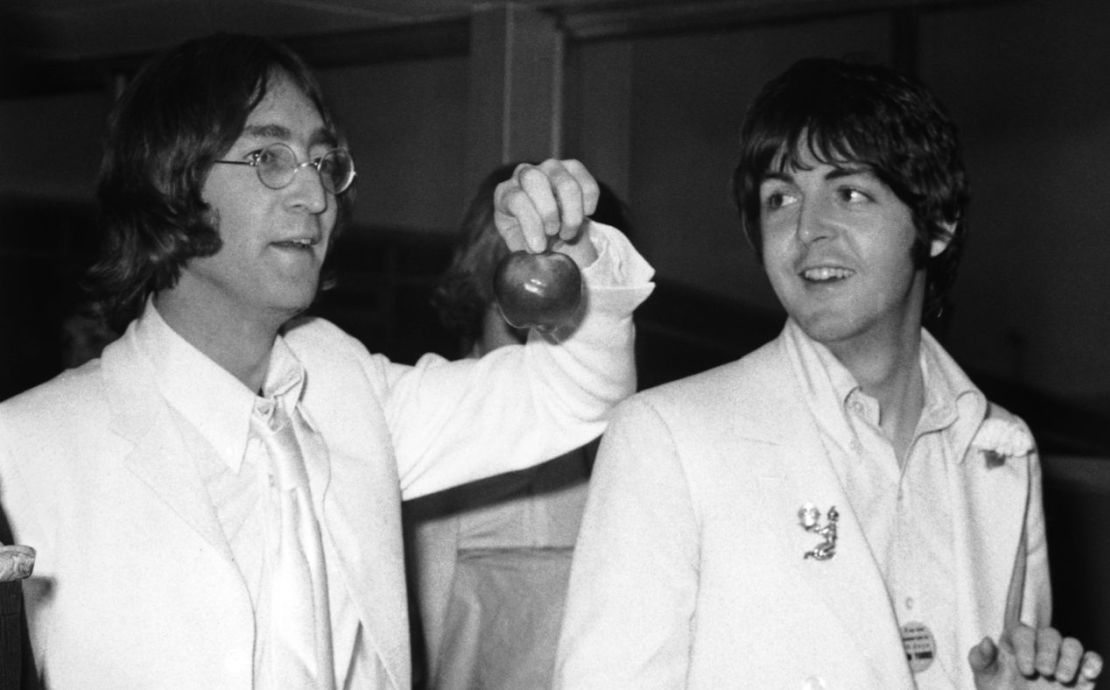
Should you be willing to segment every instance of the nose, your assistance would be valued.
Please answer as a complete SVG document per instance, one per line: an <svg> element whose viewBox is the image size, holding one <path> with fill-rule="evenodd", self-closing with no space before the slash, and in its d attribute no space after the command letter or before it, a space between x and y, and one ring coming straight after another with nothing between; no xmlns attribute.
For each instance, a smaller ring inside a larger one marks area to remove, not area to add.
<svg viewBox="0 0 1110 690"><path fill-rule="evenodd" d="M291 207L301 209L309 213L316 214L322 213L327 209L329 200L327 192L324 188L320 173L310 160L298 165L293 179L288 188L288 202Z"/></svg>
<svg viewBox="0 0 1110 690"><path fill-rule="evenodd" d="M800 241L806 244L828 238L835 232L830 218L828 206L823 199L819 198L814 199L807 196L801 203L797 220L796 232Z"/></svg>

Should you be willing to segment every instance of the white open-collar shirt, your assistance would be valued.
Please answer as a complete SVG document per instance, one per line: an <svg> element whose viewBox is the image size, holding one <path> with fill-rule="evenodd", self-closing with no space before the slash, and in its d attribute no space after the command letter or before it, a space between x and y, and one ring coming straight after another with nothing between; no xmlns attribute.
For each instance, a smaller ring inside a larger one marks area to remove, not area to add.
<svg viewBox="0 0 1110 690"><path fill-rule="evenodd" d="M916 623L926 625L937 646L935 662L913 676L919 689L955 688L956 664L966 664L967 649L956 649L956 594L951 584L955 576L952 498L948 476L962 456L954 424L963 415L984 417L988 401L929 334L923 331L919 360L924 380L924 404L905 463L900 466L892 444L880 426L879 402L864 393L852 375L826 347L811 340L792 319L785 328L785 342L795 373L807 393L806 400L820 430L823 444L864 533L871 553L886 585L890 605L900 626Z"/></svg>

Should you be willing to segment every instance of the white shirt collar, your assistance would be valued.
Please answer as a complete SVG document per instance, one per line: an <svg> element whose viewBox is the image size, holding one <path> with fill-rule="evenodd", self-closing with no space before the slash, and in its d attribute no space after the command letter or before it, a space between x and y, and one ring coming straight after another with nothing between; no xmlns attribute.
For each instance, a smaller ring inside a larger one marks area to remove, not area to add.
<svg viewBox="0 0 1110 690"><path fill-rule="evenodd" d="M188 342L169 326L157 311L152 300L148 299L144 311L135 326L136 345L153 365L156 384L165 398L213 447L232 472L238 473L244 457L250 433L250 419L259 398L240 381ZM271 351L270 363L262 390L265 397L271 399L288 396L290 401L299 401L305 381L304 368L279 334Z"/></svg>
<svg viewBox="0 0 1110 690"><path fill-rule="evenodd" d="M846 417L846 407L853 398L864 395L850 371L823 345L811 339L793 319L788 319L784 332L786 348L797 377L806 393L807 403L819 425L834 438L848 447L854 433ZM986 398L931 335L923 329L919 358L925 389L925 403L918 429L935 429L947 428L958 419L976 418L975 425L984 417L986 409Z"/></svg>

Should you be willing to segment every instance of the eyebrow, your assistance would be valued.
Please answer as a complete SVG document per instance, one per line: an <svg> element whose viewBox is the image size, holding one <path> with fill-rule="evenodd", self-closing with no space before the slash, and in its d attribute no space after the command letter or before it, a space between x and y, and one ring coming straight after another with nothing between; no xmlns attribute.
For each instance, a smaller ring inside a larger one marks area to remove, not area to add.
<svg viewBox="0 0 1110 690"><path fill-rule="evenodd" d="M874 177L875 173L872 167L864 164L856 164L852 165L836 165L828 172L824 176L826 180L833 180L858 175L865 175ZM786 171L769 171L761 177L760 184L769 181L780 181L789 183L794 181L794 175Z"/></svg>
<svg viewBox="0 0 1110 690"><path fill-rule="evenodd" d="M292 131L284 125L273 123L265 123L261 124L246 124L241 137L260 138L270 138L288 142L293 139ZM337 140L334 133L322 127L315 130L310 137L308 143L309 147L323 144L332 147L337 146Z"/></svg>
<svg viewBox="0 0 1110 690"><path fill-rule="evenodd" d="M852 165L836 166L824 176L826 179L831 180L858 175L862 175L874 177L875 173L871 166L862 164Z"/></svg>
<svg viewBox="0 0 1110 690"><path fill-rule="evenodd" d="M794 175L780 171L766 171L760 180L760 185L766 182L773 181L792 182Z"/></svg>

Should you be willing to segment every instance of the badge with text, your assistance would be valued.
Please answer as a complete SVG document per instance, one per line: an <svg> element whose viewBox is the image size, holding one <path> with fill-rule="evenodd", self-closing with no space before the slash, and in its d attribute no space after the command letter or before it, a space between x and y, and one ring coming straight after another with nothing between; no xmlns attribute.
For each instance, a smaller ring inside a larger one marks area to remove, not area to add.
<svg viewBox="0 0 1110 690"><path fill-rule="evenodd" d="M925 624L918 622L910 622L901 626L900 630L903 645L910 668L914 673L921 673L930 667L934 660L936 652L936 644L932 633Z"/></svg>
<svg viewBox="0 0 1110 690"><path fill-rule="evenodd" d="M798 511L799 524L807 531L811 532L821 537L824 540L803 554L804 559L812 558L819 561L829 560L834 556L837 544L837 525L839 514L835 506L830 507L825 516L813 503L806 503Z"/></svg>

